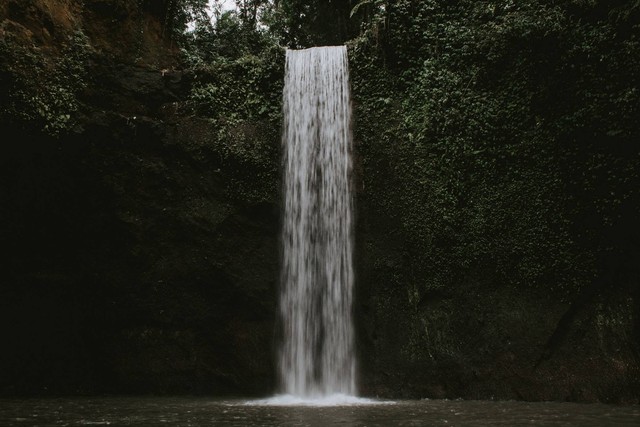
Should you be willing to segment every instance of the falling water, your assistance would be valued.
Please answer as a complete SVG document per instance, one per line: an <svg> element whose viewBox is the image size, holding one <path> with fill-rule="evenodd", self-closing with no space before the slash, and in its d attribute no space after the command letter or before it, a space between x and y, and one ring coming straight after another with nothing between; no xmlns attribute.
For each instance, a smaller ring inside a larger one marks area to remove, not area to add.
<svg viewBox="0 0 640 427"><path fill-rule="evenodd" d="M335 394L355 395L354 336L351 311L354 276L352 262L353 201L350 185L351 159L350 99L347 52L344 46L287 51L284 96L284 201L282 282L280 308L284 331L279 363L283 391L288 394L306 397L317 397Z"/></svg>

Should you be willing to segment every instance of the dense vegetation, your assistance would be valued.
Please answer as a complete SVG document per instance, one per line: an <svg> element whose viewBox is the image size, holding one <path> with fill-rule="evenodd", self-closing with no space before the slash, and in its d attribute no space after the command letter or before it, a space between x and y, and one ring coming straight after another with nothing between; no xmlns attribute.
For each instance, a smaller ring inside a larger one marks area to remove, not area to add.
<svg viewBox="0 0 640 427"><path fill-rule="evenodd" d="M355 93L360 98L358 135L365 163L367 187L389 190L371 195L374 203L398 218L412 246L408 253L416 267L421 287L449 287L481 270L483 279L519 287L540 287L562 299L573 295L602 275L605 259L624 257L630 235L637 232L632 219L638 215L638 123L640 63L636 59L640 53L638 2L605 3L576 1L540 2L394 1L378 12L366 35L353 43ZM389 178L402 185L384 185Z"/></svg>
<svg viewBox="0 0 640 427"><path fill-rule="evenodd" d="M452 325L447 314L453 307L425 309L425 304L444 295L476 295L477 289L500 289L499 294L541 295L565 304L566 310L547 341L541 361L563 344L580 311L590 304L599 307L598 324L620 324L639 307L623 303L624 308L615 308L615 295L637 294L637 283L633 278L640 232L634 221L639 213L640 127L638 123L640 66L639 11L637 2L527 1L523 2L423 1L392 1L376 12L364 35L352 43L352 67L358 119L356 131L363 163L364 184L367 208L381 211L399 225L390 234L404 242L401 261L368 243L376 257L377 276L406 289L412 328L406 353L421 360L468 360L485 346L479 342L467 349L451 337L434 337L434 331L449 331L470 326ZM509 303L493 296L469 305L474 318L485 317L474 309L478 305L494 304L496 325L481 341L504 340L524 332L499 323L512 321L500 314ZM539 322L531 308L517 314L523 323Z"/></svg>
<svg viewBox="0 0 640 427"><path fill-rule="evenodd" d="M237 120L270 118L272 126L278 124L278 86L267 86L269 79L279 79L277 45L304 46L335 42L336 35L350 41L357 112L357 136L364 169L365 188L376 188L366 198L398 219L409 241L408 254L416 268L417 287L449 287L480 270L494 272L484 279L515 286L540 287L560 298L573 297L603 273L607 259L618 258L628 249L630 232L637 210L639 107L640 46L639 31L640 4L635 1L599 2L573 1L377 1L341 2L338 8L329 1L303 2L292 0L279 2L239 1L240 13L226 12L212 26L208 20L197 20L196 30L182 39L187 63L216 68L217 81L194 86L192 97L200 113L217 114L236 126ZM203 16L203 1L184 1L194 16Z"/></svg>

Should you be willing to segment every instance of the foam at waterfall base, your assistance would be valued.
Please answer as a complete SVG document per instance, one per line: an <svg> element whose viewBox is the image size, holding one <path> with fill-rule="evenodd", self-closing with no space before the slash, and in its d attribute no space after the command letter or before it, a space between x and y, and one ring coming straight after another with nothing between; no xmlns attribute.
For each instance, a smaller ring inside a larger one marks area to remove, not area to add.
<svg viewBox="0 0 640 427"><path fill-rule="evenodd" d="M357 406L364 405L391 404L395 402L378 400L343 394L336 394L314 397L297 396L286 394L282 395L277 395L269 398L249 401L244 403L247 405L258 406L303 406L318 407L341 406Z"/></svg>

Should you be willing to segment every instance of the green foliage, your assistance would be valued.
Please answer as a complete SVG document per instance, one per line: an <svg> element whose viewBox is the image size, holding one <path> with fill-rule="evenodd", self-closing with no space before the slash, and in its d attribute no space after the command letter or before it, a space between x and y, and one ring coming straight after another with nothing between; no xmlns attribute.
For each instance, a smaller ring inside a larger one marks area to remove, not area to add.
<svg viewBox="0 0 640 427"><path fill-rule="evenodd" d="M272 9L271 14L266 23L282 45L292 48L306 48L314 46L343 44L353 32L349 20L349 14L356 2L349 0L338 1L330 0L280 0L275 2L276 6Z"/></svg>
<svg viewBox="0 0 640 427"><path fill-rule="evenodd" d="M6 63L1 67L9 72L10 78L7 93L8 102L1 107L0 116L9 121L21 123L30 126L34 124L50 135L57 136L69 131L76 123L76 117L80 107L78 96L85 87L87 78L86 65L90 50L87 38L81 31L76 31L69 38L60 55L60 61L54 62L38 48L34 46L26 46L11 37L5 37L0 43L0 54Z"/></svg>
<svg viewBox="0 0 640 427"><path fill-rule="evenodd" d="M232 179L229 190L231 196L244 200L260 201L277 199L279 176L279 150L281 115L281 105L284 58L284 51L274 44L263 49L257 56L250 53L239 56L235 52L231 58L222 55L216 56L210 63L192 69L195 77L189 100L193 113L200 117L206 117L218 130L212 137L212 148L219 156L226 172Z"/></svg>
<svg viewBox="0 0 640 427"><path fill-rule="evenodd" d="M624 251L623 242L608 237L615 223L638 214L637 191L640 151L634 141L638 140L638 88L640 45L637 36L637 11L629 1L615 8L584 2L497 1L493 2L388 0L359 39L351 45L352 74L357 120L355 132L364 161L365 202L400 221L413 277L407 277L421 292L479 280L549 291L561 298L572 296L592 280L609 250Z"/></svg>
<svg viewBox="0 0 640 427"><path fill-rule="evenodd" d="M164 23L165 35L181 42L184 35L187 29L187 25L191 22L195 22L200 23L208 21L206 10L208 5L208 0L167 0L165 4L165 21Z"/></svg>
<svg viewBox="0 0 640 427"><path fill-rule="evenodd" d="M262 24L273 17L272 2L264 0L245 0L237 2L237 11L221 12L219 8L214 10L213 22L203 11L201 4L174 3L182 7L180 22L190 15L191 29L181 33L178 39L182 54L182 63L192 76L192 84L188 101L188 111L195 116L207 119L215 130L211 137L209 148L219 160L221 169L227 179L229 196L242 201L275 201L278 197L281 105L284 59L284 50L278 46L276 37Z"/></svg>
<svg viewBox="0 0 640 427"><path fill-rule="evenodd" d="M282 76L281 66L277 61L282 58L278 50L267 53L261 57L251 56L243 57L233 61L220 60L198 70L203 76L201 80L194 85L191 94L191 100L199 114L210 117L222 118L226 121L235 123L239 120L257 121L264 120L276 121L280 119L280 104L278 91L283 87L276 79Z"/></svg>
<svg viewBox="0 0 640 427"><path fill-rule="evenodd" d="M275 40L267 30L253 26L243 20L242 16L233 11L228 11L219 15L213 25L209 19L194 22L194 30L184 34L181 41L182 60L186 67L200 67L218 61L225 61L241 59L246 56L258 56L276 45Z"/></svg>

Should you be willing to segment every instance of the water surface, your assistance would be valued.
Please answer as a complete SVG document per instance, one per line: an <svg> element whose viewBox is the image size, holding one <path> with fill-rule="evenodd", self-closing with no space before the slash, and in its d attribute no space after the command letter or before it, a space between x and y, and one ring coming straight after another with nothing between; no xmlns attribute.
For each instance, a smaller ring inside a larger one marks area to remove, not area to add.
<svg viewBox="0 0 640 427"><path fill-rule="evenodd" d="M580 426L588 427L617 426L640 426L640 406L616 406L600 404L546 403L429 400L386 402L377 405L369 402L332 406L297 406L256 404L256 401L218 400L207 398L158 398L122 397L118 398L97 398L0 400L0 426L84 426L88 425L141 426L157 425L174 426L323 426L331 425L348 426Z"/></svg>

